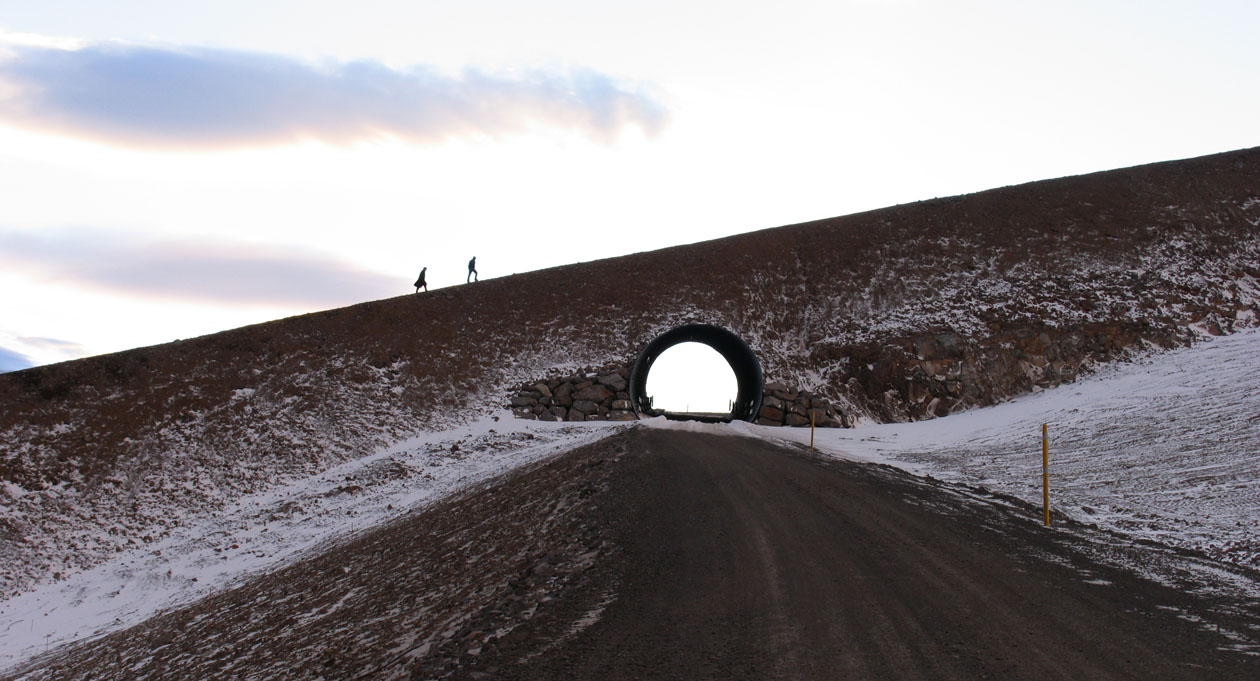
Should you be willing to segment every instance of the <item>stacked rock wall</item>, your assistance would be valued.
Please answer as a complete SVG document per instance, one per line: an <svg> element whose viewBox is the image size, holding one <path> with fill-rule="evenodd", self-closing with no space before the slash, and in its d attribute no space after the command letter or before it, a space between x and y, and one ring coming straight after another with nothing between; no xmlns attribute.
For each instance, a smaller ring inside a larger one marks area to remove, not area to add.
<svg viewBox="0 0 1260 681"><path fill-rule="evenodd" d="M829 401L808 391L797 390L779 382L765 383L761 410L756 423L760 425L802 427L811 425L811 419L816 427L853 427L852 419Z"/></svg>
<svg viewBox="0 0 1260 681"><path fill-rule="evenodd" d="M514 390L510 399L510 407L516 417L549 421L584 421L605 420L624 421L636 419L627 390L630 371L627 367L606 366L598 369L588 369L569 375L552 377L521 386Z"/></svg>
<svg viewBox="0 0 1260 681"><path fill-rule="evenodd" d="M637 419L627 391L630 374L630 367L614 365L588 369L562 376L554 376L518 386L511 393L508 405L516 418L550 421L628 421ZM812 416L816 427L852 427L852 418L825 398L777 382L765 383L762 406L756 424L775 426L810 426ZM656 416L664 414L664 410L657 410Z"/></svg>

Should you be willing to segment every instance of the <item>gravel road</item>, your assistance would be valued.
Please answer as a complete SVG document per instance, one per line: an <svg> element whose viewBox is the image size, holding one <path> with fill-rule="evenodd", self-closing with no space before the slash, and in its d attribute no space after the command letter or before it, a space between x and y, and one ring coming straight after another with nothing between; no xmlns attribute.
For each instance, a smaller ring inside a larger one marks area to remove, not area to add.
<svg viewBox="0 0 1260 681"><path fill-rule="evenodd" d="M628 434L632 454L620 465L603 508L622 553L601 588L615 583L616 598L583 633L499 677L519 679L1185 679L1260 678L1260 659L1219 649L1229 642L1175 615L1206 617L1217 606L1090 561L1059 531L1040 528L1034 514L1006 504L984 503L887 468L820 461L748 438L643 429ZM541 641L529 640L510 653L522 657Z"/></svg>
<svg viewBox="0 0 1260 681"><path fill-rule="evenodd" d="M826 460L752 438L658 428L635 428L472 490L245 584L124 631L52 652L16 673L23 679L566 679L1260 679L1260 656L1241 654L1215 628L1242 632L1260 620L1255 604L1221 600L1148 581L1131 571L1091 560L1092 531L1081 527L1045 530L1030 507L879 466ZM1130 561L1141 561L1145 547L1135 546Z"/></svg>

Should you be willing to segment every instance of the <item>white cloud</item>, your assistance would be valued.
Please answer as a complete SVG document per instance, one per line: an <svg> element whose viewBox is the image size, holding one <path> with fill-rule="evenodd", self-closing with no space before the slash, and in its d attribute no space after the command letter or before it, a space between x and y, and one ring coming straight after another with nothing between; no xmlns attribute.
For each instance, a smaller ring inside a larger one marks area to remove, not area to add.
<svg viewBox="0 0 1260 681"><path fill-rule="evenodd" d="M153 47L101 42L66 50L63 45L9 40L0 57L0 123L127 146L186 149L232 148L283 145L312 139L338 145L389 137L422 144L456 138L501 136L537 130L577 131L599 141L609 141L630 126L652 135L662 129L668 119L665 109L652 97L593 70L493 73L470 69L454 76L421 66L398 70L374 61L352 61L315 65L282 56L222 49Z"/></svg>
<svg viewBox="0 0 1260 681"><path fill-rule="evenodd" d="M60 231L46 233L0 232L0 263L7 269L22 272L40 280L135 297L249 306L314 308L331 307L405 293L414 273L401 273L395 278L364 269L351 263L299 247L288 248L212 240L171 242L123 235L104 235L79 231Z"/></svg>

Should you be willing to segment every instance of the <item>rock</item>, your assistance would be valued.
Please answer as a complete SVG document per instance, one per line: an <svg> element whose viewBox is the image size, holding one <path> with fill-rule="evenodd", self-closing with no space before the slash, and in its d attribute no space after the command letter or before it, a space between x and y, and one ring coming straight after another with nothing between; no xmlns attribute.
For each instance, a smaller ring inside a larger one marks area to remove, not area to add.
<svg viewBox="0 0 1260 681"><path fill-rule="evenodd" d="M611 407L614 410L631 410L632 406L631 402L627 399L617 399L612 402Z"/></svg>
<svg viewBox="0 0 1260 681"><path fill-rule="evenodd" d="M759 414L761 418L780 422L783 420L784 414L783 410L763 404Z"/></svg>
<svg viewBox="0 0 1260 681"><path fill-rule="evenodd" d="M782 426L782 422L775 420L762 417L756 420L755 422L757 425L770 426Z"/></svg>
<svg viewBox="0 0 1260 681"><path fill-rule="evenodd" d="M781 398L769 395L763 397L762 403L763 407L768 406L775 409L781 410L785 409L785 404Z"/></svg>
<svg viewBox="0 0 1260 681"><path fill-rule="evenodd" d="M513 415L518 418L532 419L536 419L536 416L530 408L513 408Z"/></svg>
<svg viewBox="0 0 1260 681"><path fill-rule="evenodd" d="M609 387L614 391L625 391L628 382L617 373L611 373L605 375L599 376L597 380L599 384Z"/></svg>
<svg viewBox="0 0 1260 681"><path fill-rule="evenodd" d="M517 395L511 398L511 405L514 407L531 407L538 403L535 397L521 394L523 395Z"/></svg>
<svg viewBox="0 0 1260 681"><path fill-rule="evenodd" d="M792 403L789 410L791 413L802 416L806 416L808 412L807 411L807 407L799 401Z"/></svg>
<svg viewBox="0 0 1260 681"><path fill-rule="evenodd" d="M562 406L551 406L550 409L551 413L556 416L558 420L562 420L562 421L566 419L568 410Z"/></svg>
<svg viewBox="0 0 1260 681"><path fill-rule="evenodd" d="M566 421L573 422L586 421L586 414L578 409L576 407L568 410Z"/></svg>
<svg viewBox="0 0 1260 681"><path fill-rule="evenodd" d="M609 415L609 420L616 421L625 421L636 420L637 418L633 411L630 411L618 409L614 409Z"/></svg>
<svg viewBox="0 0 1260 681"><path fill-rule="evenodd" d="M784 419L784 425L792 427L807 426L811 423L808 418L796 413L788 413Z"/></svg>
<svg viewBox="0 0 1260 681"><path fill-rule="evenodd" d="M560 418L555 414L549 411L548 411L538 416L538 420L543 421L547 421L551 422L564 420Z"/></svg>
<svg viewBox="0 0 1260 681"><path fill-rule="evenodd" d="M548 383L540 382L535 384L532 389L543 397L549 398L552 397L552 393Z"/></svg>
<svg viewBox="0 0 1260 681"><path fill-rule="evenodd" d="M613 392L603 385L593 384L576 391L573 396L575 401L583 400L587 400L598 403L604 402L613 396Z"/></svg>
<svg viewBox="0 0 1260 681"><path fill-rule="evenodd" d="M787 391L787 386L781 383L777 382L770 382L764 384L763 391L767 393L771 393L775 391Z"/></svg>
<svg viewBox="0 0 1260 681"><path fill-rule="evenodd" d="M572 391L572 384L566 381L567 382L561 382L553 391L553 397L566 397L570 395Z"/></svg>
<svg viewBox="0 0 1260 681"><path fill-rule="evenodd" d="M565 394L567 395L553 397L553 404L565 407L571 406L573 402L571 395Z"/></svg>
<svg viewBox="0 0 1260 681"><path fill-rule="evenodd" d="M592 385L593 385L593 381L583 379L575 384L573 388L575 392L582 390Z"/></svg>
<svg viewBox="0 0 1260 681"><path fill-rule="evenodd" d="M598 411L599 405L592 401L578 399L580 400L574 400L571 411L578 411L585 415L589 415L594 414Z"/></svg>

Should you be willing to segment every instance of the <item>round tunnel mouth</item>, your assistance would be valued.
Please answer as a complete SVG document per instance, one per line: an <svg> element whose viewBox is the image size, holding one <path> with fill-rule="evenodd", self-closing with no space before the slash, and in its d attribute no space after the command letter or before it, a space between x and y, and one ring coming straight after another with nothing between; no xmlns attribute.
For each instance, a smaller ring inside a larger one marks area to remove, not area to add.
<svg viewBox="0 0 1260 681"><path fill-rule="evenodd" d="M752 422L756 419L761 406L763 391L763 377L760 362L750 347L738 336L722 327L705 324L687 324L673 329L657 337L642 350L634 363L629 384L629 394L634 411L640 415L656 415L660 412L670 419L726 422L740 420ZM669 348L685 342L701 343L718 352L728 363L737 380L737 394L730 414L725 417L704 416L676 413L664 413L653 409L646 391L647 377L654 362Z"/></svg>

